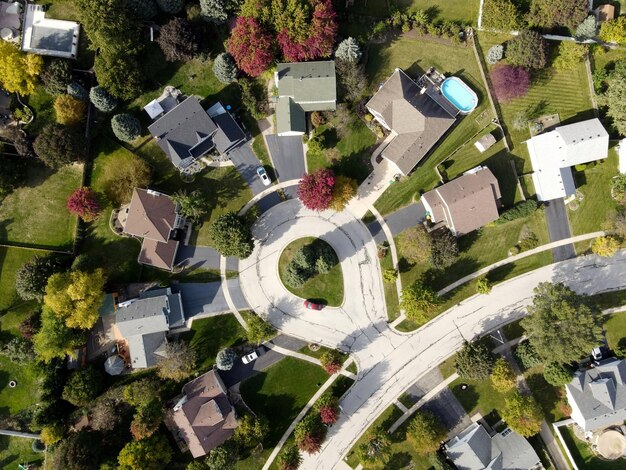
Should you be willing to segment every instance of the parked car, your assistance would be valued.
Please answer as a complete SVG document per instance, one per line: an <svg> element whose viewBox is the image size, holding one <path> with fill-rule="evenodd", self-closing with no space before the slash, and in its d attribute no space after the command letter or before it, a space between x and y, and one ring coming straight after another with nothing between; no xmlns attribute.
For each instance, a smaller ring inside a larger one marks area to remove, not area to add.
<svg viewBox="0 0 626 470"><path fill-rule="evenodd" d="M602 347L596 347L595 349L594 347L591 353L591 356L594 361L599 361L603 359L603 355L604 355L602 348L603 349Z"/></svg>
<svg viewBox="0 0 626 470"><path fill-rule="evenodd" d="M258 358L258 355L256 351L254 351L242 357L242 361L244 364L248 364L252 362Z"/></svg>
<svg viewBox="0 0 626 470"><path fill-rule="evenodd" d="M305 301L304 302L304 307L308 309L317 310L322 310L324 307L324 305L320 304L307 300Z"/></svg>
<svg viewBox="0 0 626 470"><path fill-rule="evenodd" d="M256 171L262 182L265 186L269 186L271 183L271 181L266 171L263 166L259 166Z"/></svg>

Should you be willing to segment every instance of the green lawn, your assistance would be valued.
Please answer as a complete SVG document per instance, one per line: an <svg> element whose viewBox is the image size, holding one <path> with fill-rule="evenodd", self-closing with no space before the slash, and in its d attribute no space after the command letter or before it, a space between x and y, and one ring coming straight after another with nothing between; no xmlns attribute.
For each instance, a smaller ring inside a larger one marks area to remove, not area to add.
<svg viewBox="0 0 626 470"><path fill-rule="evenodd" d="M543 375L543 366L539 365L525 371L524 375L534 397L541 407L543 411L546 420L551 423L559 421L566 418L560 405L566 401L563 387L556 387L546 382Z"/></svg>
<svg viewBox="0 0 626 470"><path fill-rule="evenodd" d="M617 313L609 316L604 325L604 327L609 348L614 349L622 338L626 338L626 313Z"/></svg>
<svg viewBox="0 0 626 470"><path fill-rule="evenodd" d="M37 254L43 255L47 252L18 248L12 248L0 247L0 312L10 307L16 302L21 302L15 291L15 273L19 268Z"/></svg>
<svg viewBox="0 0 626 470"><path fill-rule="evenodd" d="M504 401L507 394L496 391L493 387L489 379L478 381L461 378L458 378L449 385L450 389L470 416L477 412L484 416L495 410L501 410L504 406ZM460 388L463 382L469 386L465 391Z"/></svg>
<svg viewBox="0 0 626 470"><path fill-rule="evenodd" d="M448 20L459 21L465 24L477 25L480 0L449 0L442 2L439 0L397 0L396 3L398 8L402 11L406 11L412 13L420 9L428 12L437 20Z"/></svg>
<svg viewBox="0 0 626 470"><path fill-rule="evenodd" d="M622 459L615 461L606 461L596 456L591 449L589 444L576 438L570 426L565 426L559 428L565 442L576 463L579 470L616 470L624 468L624 460Z"/></svg>
<svg viewBox="0 0 626 470"><path fill-rule="evenodd" d="M385 301L386 303L388 320L391 321L395 320L400 314L400 309L398 296L395 282L383 282L383 284L385 295ZM381 261L380 259L382 273L383 272L388 269L393 269L393 262L391 256L390 250L388 250L386 255Z"/></svg>
<svg viewBox="0 0 626 470"><path fill-rule="evenodd" d="M322 240L311 237L308 237L296 240L288 245L281 254L279 261L279 273L284 286L292 293L304 299L309 299L318 301L329 306L339 306L343 303L344 291L342 272L341 267L339 263L333 266L329 272L325 274L316 274L304 283L302 287L298 288L294 288L287 285L284 281L286 270L295 252L305 245L324 243Z"/></svg>
<svg viewBox="0 0 626 470"><path fill-rule="evenodd" d="M181 334L181 339L189 342L192 347L196 350L198 357L198 371L205 371L211 368L215 362L215 358L219 350L228 347L232 347L243 344L246 340L246 332L234 316L229 314L201 319L193 321L191 330Z"/></svg>
<svg viewBox="0 0 626 470"><path fill-rule="evenodd" d="M81 165L70 165L55 171L50 170L38 165L31 165L28 170L27 183L10 194L0 203L0 243L12 243L41 248L53 248L71 251L76 223L76 216L71 215L66 208L67 200L71 193L80 186L83 169Z"/></svg>
<svg viewBox="0 0 626 470"><path fill-rule="evenodd" d="M36 453L32 451L32 439L19 438L0 435L0 467L7 470L11 470L18 469L18 466L27 463L41 465L44 458L44 453Z"/></svg>

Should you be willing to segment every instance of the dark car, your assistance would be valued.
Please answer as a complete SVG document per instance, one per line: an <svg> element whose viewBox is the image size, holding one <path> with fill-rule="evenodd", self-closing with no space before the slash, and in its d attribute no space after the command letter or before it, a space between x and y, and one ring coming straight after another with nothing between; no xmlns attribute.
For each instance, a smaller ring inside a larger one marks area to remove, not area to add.
<svg viewBox="0 0 626 470"><path fill-rule="evenodd" d="M305 308L315 310L322 310L324 307L324 305L312 302L313 301L306 300L304 303Z"/></svg>

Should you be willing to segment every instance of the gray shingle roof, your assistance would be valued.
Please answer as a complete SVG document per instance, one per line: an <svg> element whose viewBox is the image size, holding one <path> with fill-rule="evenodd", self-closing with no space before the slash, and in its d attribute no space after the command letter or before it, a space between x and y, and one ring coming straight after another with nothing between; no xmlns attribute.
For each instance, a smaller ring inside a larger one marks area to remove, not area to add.
<svg viewBox="0 0 626 470"><path fill-rule="evenodd" d="M213 119L218 128L213 140L217 149L220 154L226 154L231 150L238 146L246 140L246 136L241 128L230 114L228 112L214 116Z"/></svg>
<svg viewBox="0 0 626 470"><path fill-rule="evenodd" d="M277 102L276 109L277 134L281 134L289 132L306 132L306 122L305 113L301 106L296 103L291 97L280 97Z"/></svg>

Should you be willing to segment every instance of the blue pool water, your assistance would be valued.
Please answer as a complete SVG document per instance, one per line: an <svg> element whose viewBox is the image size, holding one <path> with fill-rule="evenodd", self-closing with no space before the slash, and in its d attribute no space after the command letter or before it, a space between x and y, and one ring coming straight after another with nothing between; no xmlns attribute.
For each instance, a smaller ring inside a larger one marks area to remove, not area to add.
<svg viewBox="0 0 626 470"><path fill-rule="evenodd" d="M451 77L446 79L445 79L441 86L441 91L446 98L463 113L469 113L475 109L478 103L478 99L475 93L462 81L456 77Z"/></svg>

